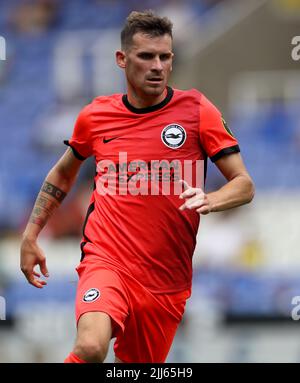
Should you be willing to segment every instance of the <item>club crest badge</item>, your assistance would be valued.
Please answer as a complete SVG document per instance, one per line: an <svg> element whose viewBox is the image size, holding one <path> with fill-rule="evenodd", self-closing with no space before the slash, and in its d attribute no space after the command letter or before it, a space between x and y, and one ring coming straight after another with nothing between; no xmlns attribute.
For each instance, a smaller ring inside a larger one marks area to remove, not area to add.
<svg viewBox="0 0 300 383"><path fill-rule="evenodd" d="M89 303L89 302L93 302L99 298L100 296L100 292L99 290L95 288L92 288L87 291L86 292L83 297L83 301Z"/></svg>
<svg viewBox="0 0 300 383"><path fill-rule="evenodd" d="M185 129L180 125L175 123L167 125L162 131L161 136L162 141L165 145L170 148L175 149L179 148L185 143L187 135Z"/></svg>

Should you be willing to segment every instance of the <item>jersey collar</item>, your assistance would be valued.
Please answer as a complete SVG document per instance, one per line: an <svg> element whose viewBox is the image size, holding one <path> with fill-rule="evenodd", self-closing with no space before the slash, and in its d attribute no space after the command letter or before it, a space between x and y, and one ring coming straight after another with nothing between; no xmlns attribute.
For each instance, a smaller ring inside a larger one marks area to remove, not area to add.
<svg viewBox="0 0 300 383"><path fill-rule="evenodd" d="M128 100L127 94L123 94L122 99L123 103L127 109L134 113L139 114L143 114L153 112L158 110L162 108L168 104L172 98L174 92L172 88L171 87L167 87L167 94L164 100L162 101L158 104L148 107L142 108L137 108L130 104Z"/></svg>

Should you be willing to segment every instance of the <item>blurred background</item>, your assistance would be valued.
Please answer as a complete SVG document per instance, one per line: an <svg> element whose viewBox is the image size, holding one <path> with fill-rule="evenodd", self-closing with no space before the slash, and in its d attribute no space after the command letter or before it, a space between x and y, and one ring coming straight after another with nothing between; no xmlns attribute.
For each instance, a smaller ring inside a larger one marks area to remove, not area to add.
<svg viewBox="0 0 300 383"><path fill-rule="evenodd" d="M256 196L251 205L234 210L202 217L194 260L194 281L192 298L188 301L185 315L168 358L168 362L300 362L300 322L291 318L292 309L298 319L297 299L292 303L293 297L300 296L300 165L300 61L292 59L292 38L300 35L300 0L187 0L151 0L147 1L121 0L0 0L0 35L6 39L6 60L0 62L0 297L0 362L61 362L71 350L75 337L74 301L77 281L76 267L80 258L79 240L93 183L94 161L86 160L76 185L44 230L39 242L47 257L50 278L46 288L38 290L27 284L19 269L19 254L20 236L28 219L36 196L47 173L66 149L62 141L70 137L76 117L81 108L96 95L125 92L123 72L114 64L114 51L119 48L119 34L128 13L133 10L155 9L160 15L167 15L174 23L174 49L176 56L171 86L184 89L194 87L201 91L220 109L239 142L245 163L256 184ZM222 185L225 181L210 162L206 190L210 191ZM111 348L106 361L113 361Z"/></svg>

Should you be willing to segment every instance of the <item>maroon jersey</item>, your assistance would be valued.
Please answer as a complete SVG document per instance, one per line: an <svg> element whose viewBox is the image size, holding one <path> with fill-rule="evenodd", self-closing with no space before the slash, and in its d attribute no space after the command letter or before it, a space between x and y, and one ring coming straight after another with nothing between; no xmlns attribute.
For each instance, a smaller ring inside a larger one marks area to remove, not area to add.
<svg viewBox="0 0 300 383"><path fill-rule="evenodd" d="M196 243L196 238L199 222L199 214L193 210L179 211L179 206L184 202L178 198L178 180L182 178L194 186L198 186L196 172L203 179L205 175L207 156L214 162L224 155L239 151L238 143L231 133L217 108L202 94L196 90L183 91L167 88L167 97L159 104L146 108L138 109L129 104L126 95L118 94L98 97L81 111L77 120L72 138L64 143L71 146L75 155L82 160L90 156L95 156L97 171L95 178L95 189L92 195L84 227L84 233L81 245L83 257L93 255L101 265L120 270L132 276L153 292L160 293L181 291L191 286L192 272L192 257ZM126 158L127 164L121 163L120 158ZM168 170L164 164L172 164Z"/></svg>

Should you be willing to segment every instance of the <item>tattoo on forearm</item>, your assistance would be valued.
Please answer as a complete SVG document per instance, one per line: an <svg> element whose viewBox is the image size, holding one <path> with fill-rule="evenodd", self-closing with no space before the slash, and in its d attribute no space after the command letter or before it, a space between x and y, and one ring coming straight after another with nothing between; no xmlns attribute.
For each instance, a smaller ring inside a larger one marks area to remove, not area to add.
<svg viewBox="0 0 300 383"><path fill-rule="evenodd" d="M29 222L34 223L40 226L40 227L44 227L47 221L47 219L45 215L42 216L41 213L41 209L36 207L35 206L32 212L30 217Z"/></svg>
<svg viewBox="0 0 300 383"><path fill-rule="evenodd" d="M62 202L66 195L66 193L54 185L46 181L45 181L42 187L41 191L42 191L50 195L55 198L58 202Z"/></svg>
<svg viewBox="0 0 300 383"><path fill-rule="evenodd" d="M44 226L56 207L58 206L58 202L45 198L39 194L34 207L31 215L29 221L38 225L41 227L45 227Z"/></svg>
<svg viewBox="0 0 300 383"><path fill-rule="evenodd" d="M34 207L30 217L29 222L34 223L38 225L43 228L54 211L59 205L66 195L66 193L61 190L53 185L47 182L45 182L42 187L40 192L38 196ZM48 197L40 193L46 193L51 196L55 198L55 201L51 198L46 198Z"/></svg>
<svg viewBox="0 0 300 383"><path fill-rule="evenodd" d="M44 196L39 196L38 200L37 201L39 205L40 206L46 208L47 208L48 202L49 200L48 199L43 197Z"/></svg>

